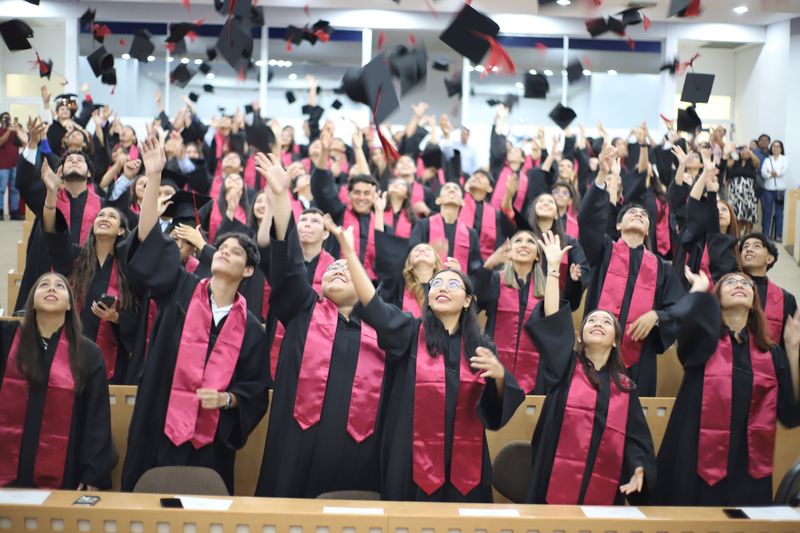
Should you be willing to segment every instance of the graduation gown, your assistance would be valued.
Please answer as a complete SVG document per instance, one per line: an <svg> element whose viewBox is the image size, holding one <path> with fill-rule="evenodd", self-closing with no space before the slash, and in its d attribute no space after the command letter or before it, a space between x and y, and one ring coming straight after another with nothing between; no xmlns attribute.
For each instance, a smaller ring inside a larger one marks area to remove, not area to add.
<svg viewBox="0 0 800 533"><path fill-rule="evenodd" d="M460 378L460 359L462 355L461 333L457 332L449 338L445 359L444 452L444 484L430 495L417 486L413 478L413 431L418 336L422 321L385 302L378 295L359 312L363 319L376 329L380 345L387 354L387 372L391 373L391 388L387 398L385 424L381 444L381 456L382 498L388 500L462 502L492 502L491 467L486 439L484 434L480 483L464 496L451 482L451 470L460 466L451 464L456 407ZM509 371L505 371L503 392L500 398L494 380L487 380L477 405L475 414L486 429L497 430L506 424L524 399L524 394Z"/></svg>
<svg viewBox="0 0 800 533"><path fill-rule="evenodd" d="M606 232L610 208L609 194L605 190L592 185L583 200L578 217L580 232L580 241L592 270L585 305L585 315L597 308L611 257L614 243ZM657 366L656 355L664 352L674 341L674 331L670 328L655 326L644 341L639 360L628 369L628 373L637 385L637 391L640 396L655 396L657 381ZM675 281L671 266L665 261L657 256L658 268L653 309L658 313L660 325L667 317L666 310L681 297L684 291L680 284ZM630 250L630 268L622 304L618 318L621 324L625 328L629 307L644 253L644 245Z"/></svg>
<svg viewBox="0 0 800 533"><path fill-rule="evenodd" d="M707 363L716 350L721 334L721 314L719 302L713 295L692 293L688 295L670 311L680 322L678 341L678 356L685 371L658 456L659 475L654 502L659 505L748 506L768 505L772 503L772 475L755 480L748 472L749 459L747 427L753 379L748 331L742 333L743 341L738 343L726 327L722 335L730 335L733 358L730 441L727 476L711 487L697 473L699 435L705 370ZM788 428L800 425L800 404L795 400L787 356L780 347L774 346L770 351L777 381L777 419Z"/></svg>
<svg viewBox="0 0 800 533"><path fill-rule="evenodd" d="M353 314L348 321L339 314L331 349L329 367L319 421L303 430L294 415L295 401L305 345L314 309L322 300L308 280L308 270L305 265L296 232L290 231L285 241L273 240L270 245L271 262L270 275L273 289L270 298L270 309L286 327L278 364L267 438L256 495L260 496L313 498L324 492L339 490L379 490L378 456L380 437L380 422L383 410L379 407L374 432L359 443L348 433L347 428L353 382L361 350L361 321Z"/></svg>
<svg viewBox="0 0 800 533"><path fill-rule="evenodd" d="M785 326L787 316L793 316L797 310L797 304L795 296L791 293L781 288L783 295L783 311L782 316L783 318L781 332ZM762 310L765 310L767 300L768 277L751 276L755 284L758 291ZM785 347L782 333L779 339L772 339L783 348Z"/></svg>
<svg viewBox="0 0 800 533"><path fill-rule="evenodd" d="M465 273L471 273L483 264L483 260L481 256L479 237L477 232L471 228L467 228L469 235L469 243L468 264L461 266ZM417 244L430 242L430 219L421 219L413 229L409 242L409 250L413 249ZM445 239L446 237L448 244L447 256L453 257L455 252L456 230L456 223L451 224L443 223Z"/></svg>
<svg viewBox="0 0 800 533"><path fill-rule="evenodd" d="M375 236L376 255L375 270L379 281L378 292L385 301L403 309L406 290L405 280L403 276L403 271L406 259L409 252L408 240L385 232L376 231ZM416 311L408 309L403 310L410 311Z"/></svg>
<svg viewBox="0 0 800 533"><path fill-rule="evenodd" d="M61 489L75 490L81 482L102 489L111 488L111 472L118 460L112 443L108 385L102 354L96 345L82 337L79 352L85 372L81 390L75 396L69 433ZM19 457L18 477L10 486L24 488L32 488L37 449L43 420L47 387L29 390ZM1 321L0 326L0 381L5 375L10 349L19 324L14 321ZM39 342L39 353L45 366L45 375L49 375L62 330L58 330L49 340L47 351ZM0 405L0 409L8 408L8 405Z"/></svg>
<svg viewBox="0 0 800 533"><path fill-rule="evenodd" d="M17 164L16 185L24 202L37 216L32 228L26 247L26 262L14 311L23 309L30 290L34 282L43 274L49 271L53 266L53 261L48 250L41 227L41 215L46 195L46 190L43 182L39 178L41 161L41 157L37 151L37 166L32 165L20 155ZM87 191L75 198L66 195L70 203L70 237L72 243L79 243L81 224L88 193Z"/></svg>
<svg viewBox="0 0 800 533"><path fill-rule="evenodd" d="M568 306L562 306L556 314L544 317L541 303L534 311L526 326L540 352L540 373L547 394L532 439L532 468L527 503L545 503L561 432L569 429L563 427L566 405L575 365L579 364L578 356L573 350L575 336L570 312ZM625 439L619 485L627 483L638 466L644 467L644 484L642 493L634 493L626 498L634 505L645 503L656 482L656 462L652 438L635 388L629 397ZM580 501L575 503L582 503L597 456L602 436L606 429L612 380L609 368L607 364L599 372L600 383L593 418L591 434L583 437L591 439L583 477L581 481ZM626 497L617 490L614 504L622 505Z"/></svg>
<svg viewBox="0 0 800 533"><path fill-rule="evenodd" d="M128 435L128 447L122 474L122 491L132 491L144 471L157 466L202 466L214 469L221 475L229 491L233 495L235 451L245 445L248 436L266 412L268 403L269 361L264 330L256 317L248 312L242 345L230 383L226 391L236 395L239 405L233 409L220 411L219 422L213 442L196 450L190 441L178 447L165 435L165 422L177 357L186 314L196 285L200 280L180 267L178 247L155 226L141 244L134 231L126 242L127 274L138 286L147 287L159 310L154 324ZM210 331L207 359L225 323L226 317Z"/></svg>

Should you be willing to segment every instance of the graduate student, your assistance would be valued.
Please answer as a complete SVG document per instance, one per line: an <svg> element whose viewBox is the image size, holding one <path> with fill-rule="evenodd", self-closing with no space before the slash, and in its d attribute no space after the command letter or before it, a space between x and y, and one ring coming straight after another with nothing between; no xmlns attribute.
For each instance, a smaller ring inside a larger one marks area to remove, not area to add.
<svg viewBox="0 0 800 533"><path fill-rule="evenodd" d="M341 259L328 265L322 278L321 295L312 285L298 235L308 222L301 219L298 228L290 228L292 214L288 191L289 178L279 164L265 158L259 158L259 171L266 173L273 201L274 235L269 244L271 293L269 306L286 329L280 351L266 443L256 495L280 497L315 497L322 493L337 490L379 490L378 455L385 358L374 329L352 314L357 299L346 263Z"/></svg>
<svg viewBox="0 0 800 533"><path fill-rule="evenodd" d="M514 217L514 208L512 207L513 189L507 188L500 209L496 209L489 200L489 196L492 191L491 178L487 171L478 169L464 182L464 189L463 204L459 212L458 220L476 231L479 237L481 255L484 259L488 257L509 238L513 235L516 229L513 221Z"/></svg>
<svg viewBox="0 0 800 533"><path fill-rule="evenodd" d="M75 298L65 277L57 273L46 273L35 280L24 306L25 314L22 322L0 321L0 431L0 487L23 487L47 489L88 490L108 489L111 485L111 471L115 464L112 442L108 387L102 354L96 345L81 335L81 326Z"/></svg>
<svg viewBox="0 0 800 533"><path fill-rule="evenodd" d="M656 392L657 374L656 354L663 353L672 342L671 333L667 328L659 328L659 323L666 318L665 311L681 296L683 289L675 280L670 265L647 248L646 243L651 222L647 210L637 204L626 204L616 217L616 229L621 235L615 242L607 234L611 205L606 181L615 179L620 165L614 148L606 147L600 157L600 172L583 199L578 217L581 243L592 271L585 304L586 314L597 308L612 312L623 326L623 336L620 347L623 362L628 370L628 374L636 383L639 396L654 396Z"/></svg>
<svg viewBox="0 0 800 533"><path fill-rule="evenodd" d="M559 237L547 231L540 245L547 259L547 279L544 291L544 303L536 308L526 326L540 352L540 372L546 392L546 399L532 439L532 471L527 501L531 503L608 505L623 504L626 497L633 505L643 500L652 489L656 480L655 455L651 436L638 397L635 384L626 375L620 352L622 337L621 326L612 313L599 309L589 312L584 319L575 345L574 329L569 307L560 304L558 286L559 266L566 249L562 249Z"/></svg>
<svg viewBox="0 0 800 533"><path fill-rule="evenodd" d="M233 494L235 451L245 445L248 436L266 412L268 400L269 362L264 330L257 317L248 312L246 300L236 292L242 280L251 276L259 261L258 250L252 239L240 233L219 236L211 268L212 278L201 280L181 268L178 249L174 242L161 232L158 222L158 195L165 155L160 141L152 137L144 142L141 150L148 179L138 230L130 236L127 245L127 273L131 283L147 288L159 308L148 348L129 431L127 452L122 474L122 490L131 491L145 470L159 466L205 466L218 471Z"/></svg>
<svg viewBox="0 0 800 533"><path fill-rule="evenodd" d="M772 503L773 462L777 420L787 427L800 426L800 313L788 317L783 335L786 352L772 339L759 302L760 296L752 278L745 273L735 272L722 276L712 294L690 294L672 308L671 313L678 321L678 355L684 370L683 378L658 456L659 477L654 503L669 505L739 506L768 505ZM685 275L695 286L704 275L693 274L687 267Z"/></svg>
<svg viewBox="0 0 800 533"><path fill-rule="evenodd" d="M358 298L364 307L358 314L377 331L380 346L386 351L388 369L393 378L386 405L384 431L381 444L381 493L385 500L491 502L491 467L484 429L498 430L508 421L524 398L524 393L512 375L498 360L492 341L483 335L475 313L475 295L467 276L456 270L442 270L430 280L427 298L422 309L422 318L416 318L385 302L375 291L344 230L339 227L331 229L342 247Z"/></svg>

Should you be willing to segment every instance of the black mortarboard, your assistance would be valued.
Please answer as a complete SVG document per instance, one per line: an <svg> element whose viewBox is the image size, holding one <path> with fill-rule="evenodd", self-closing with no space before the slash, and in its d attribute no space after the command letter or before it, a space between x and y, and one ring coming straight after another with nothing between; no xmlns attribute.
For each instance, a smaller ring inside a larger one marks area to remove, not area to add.
<svg viewBox="0 0 800 533"><path fill-rule="evenodd" d="M580 60L576 59L568 64L566 71L567 71L568 82L571 84L576 82L582 80L584 76L583 73L584 68Z"/></svg>
<svg viewBox="0 0 800 533"><path fill-rule="evenodd" d="M444 81L448 97L449 98L457 95L462 96L462 81L460 76L455 77L445 78Z"/></svg>
<svg viewBox="0 0 800 533"><path fill-rule="evenodd" d="M408 92L426 80L427 72L427 53L424 45L409 49L401 45L396 48L389 56L389 63L393 74L399 78L401 83L401 96L405 96Z"/></svg>
<svg viewBox="0 0 800 533"><path fill-rule="evenodd" d="M195 24L188 22L183 22L179 23L169 23L169 33L165 41L168 43L177 43L183 40L189 32L195 30Z"/></svg>
<svg viewBox="0 0 800 533"><path fill-rule="evenodd" d="M444 72L449 72L450 66L450 60L445 58L434 58L431 65L431 68L437 71Z"/></svg>
<svg viewBox="0 0 800 533"><path fill-rule="evenodd" d="M499 25L490 18L476 10L466 3L461 10L442 33L439 39L461 55L468 58L473 64L480 64L490 48L490 43L482 36L484 35L496 38L499 33Z"/></svg>
<svg viewBox="0 0 800 533"><path fill-rule="evenodd" d="M202 74L207 74L211 71L211 67L208 63L204 62L200 64L198 68L200 72L204 73Z"/></svg>
<svg viewBox="0 0 800 533"><path fill-rule="evenodd" d="M189 82L196 73L197 72L192 70L185 64L181 63L171 72L170 76L171 82L175 84L181 88L185 88Z"/></svg>
<svg viewBox="0 0 800 533"><path fill-rule="evenodd" d="M161 182L161 186L171 186L177 191L181 191L186 184L187 181L185 176L180 172L167 168L162 169Z"/></svg>
<svg viewBox="0 0 800 533"><path fill-rule="evenodd" d="M41 60L37 53L37 64L39 72L40 77L50 79L52 74L53 63L52 59L45 60Z"/></svg>
<svg viewBox="0 0 800 533"><path fill-rule="evenodd" d="M305 31L305 28L301 28L293 25L289 25L286 29L284 35L284 39L290 45L298 45L302 43Z"/></svg>
<svg viewBox="0 0 800 533"><path fill-rule="evenodd" d="M265 153L270 153L276 141L273 131L264 123L257 119L253 126L245 125L245 131L248 144L255 149Z"/></svg>
<svg viewBox="0 0 800 533"><path fill-rule="evenodd" d="M96 10L91 8L87 8L85 12L80 16L79 20L81 27L87 28L87 29L91 26L95 19L96 14Z"/></svg>
<svg viewBox="0 0 800 533"><path fill-rule="evenodd" d="M239 17L245 17L249 15L250 9L252 3L251 1L223 0L215 2L215 7L218 13L225 16L233 15Z"/></svg>
<svg viewBox="0 0 800 533"><path fill-rule="evenodd" d="M143 28L136 31L133 38L129 52L130 56L142 62L146 62L148 57L154 54L155 46L151 41L151 35L148 30Z"/></svg>
<svg viewBox="0 0 800 533"><path fill-rule="evenodd" d="M200 95L194 92L190 92L188 96L189 100L190 100L195 103L197 103L199 99Z"/></svg>
<svg viewBox="0 0 800 533"><path fill-rule="evenodd" d="M343 106L342 102L338 99L336 99L331 103L331 107L336 110L338 110Z"/></svg>
<svg viewBox="0 0 800 533"><path fill-rule="evenodd" d="M203 87L204 92L210 93L214 93L214 89L213 85L209 84L204 84Z"/></svg>
<svg viewBox="0 0 800 533"><path fill-rule="evenodd" d="M715 77L715 74L708 74L690 72L686 74L680 101L696 104L697 103L707 103L710 97Z"/></svg>
<svg viewBox="0 0 800 533"><path fill-rule="evenodd" d="M107 85L111 85L113 86L117 84L116 68L112 68L112 69L108 71L103 73L101 77L101 83Z"/></svg>
<svg viewBox="0 0 800 533"><path fill-rule="evenodd" d="M425 168L433 167L438 169L441 168L443 163L442 158L442 151L438 145L430 145L429 143L421 154L421 159Z"/></svg>
<svg viewBox="0 0 800 533"><path fill-rule="evenodd" d="M206 55L209 62L213 61L217 56L217 51L215 47L211 46L212 47L207 47L206 51Z"/></svg>
<svg viewBox="0 0 800 533"><path fill-rule="evenodd" d="M593 38L603 34L610 30L609 29L604 17L600 17L596 18L590 19L585 22L586 29Z"/></svg>
<svg viewBox="0 0 800 533"><path fill-rule="evenodd" d="M687 17L698 16L701 10L700 5L700 0L671 0L670 7L669 6L668 16Z"/></svg>
<svg viewBox="0 0 800 533"><path fill-rule="evenodd" d="M243 31L239 23L234 19L229 19L222 28L216 43L216 48L230 66L237 72L248 64L253 51L253 39L249 34Z"/></svg>
<svg viewBox="0 0 800 533"><path fill-rule="evenodd" d="M293 92L289 90L285 92L285 96L287 101L289 104L293 104L296 100L296 98Z"/></svg>
<svg viewBox="0 0 800 533"><path fill-rule="evenodd" d="M29 25L20 19L12 19L0 24L0 34L10 52L31 49L32 47L28 40L33 37L33 32Z"/></svg>
<svg viewBox="0 0 800 533"><path fill-rule="evenodd" d="M226 111L226 108L223 106L218 106L217 109L220 114L224 115Z"/></svg>
<svg viewBox="0 0 800 533"><path fill-rule="evenodd" d="M542 74L534 74L526 73L524 85L525 85L525 89L524 98L532 98L541 99L546 98L547 94L549 91L549 82L546 76Z"/></svg>
<svg viewBox="0 0 800 533"><path fill-rule="evenodd" d="M104 46L100 46L87 57L87 60L95 76L99 77L105 73L108 72L114 68L114 59L112 55L108 53Z"/></svg>
<svg viewBox="0 0 800 533"><path fill-rule="evenodd" d="M249 114L253 113L254 110L252 104L245 104L244 108L245 114Z"/></svg>
<svg viewBox="0 0 800 533"><path fill-rule="evenodd" d="M327 42L334 30L330 25L329 21L320 19L311 27L311 29L305 32L304 38L313 44L319 39L323 40L323 42ZM310 37L313 36L313 39Z"/></svg>
<svg viewBox="0 0 800 533"><path fill-rule="evenodd" d="M193 192L181 190L177 190L177 192L171 196L169 200L172 203L166 207L163 213L164 217L171 218L173 224L184 222L195 226L199 217L197 211L211 200L209 196ZM164 185L164 179L162 176L162 185Z"/></svg>
<svg viewBox="0 0 800 533"><path fill-rule="evenodd" d="M620 35L624 35L626 31L625 28L625 24L621 20L611 16L608 16L606 20L606 24L609 30Z"/></svg>
<svg viewBox="0 0 800 533"><path fill-rule="evenodd" d="M676 57L670 61L662 64L659 68L659 72L665 71L665 70L670 72L670 74L675 74L680 62L678 58Z"/></svg>
<svg viewBox="0 0 800 533"><path fill-rule="evenodd" d="M702 121L696 112L696 108L692 105L685 109L679 109L677 116L677 131L683 131L694 134L698 128L702 128Z"/></svg>
<svg viewBox="0 0 800 533"><path fill-rule="evenodd" d="M399 107L399 101L392 80L388 62L384 54L379 54L366 65L358 69L351 68L346 71L342 81L345 92L351 100L367 105L375 116L375 123L380 124Z"/></svg>
<svg viewBox="0 0 800 533"><path fill-rule="evenodd" d="M569 125L577 116L574 110L564 106L559 102L551 111L548 116L562 129L566 129Z"/></svg>
<svg viewBox="0 0 800 533"><path fill-rule="evenodd" d="M173 43L168 43L167 46L171 56L179 56L186 55L187 49L186 41L182 39L180 41Z"/></svg>
<svg viewBox="0 0 800 533"><path fill-rule="evenodd" d="M633 7L626 9L617 14L622 17L621 18L622 23L626 26L639 24L643 22L643 17L640 11L640 7Z"/></svg>
<svg viewBox="0 0 800 533"><path fill-rule="evenodd" d="M489 99L486 101L488 106L493 107L503 103L501 100L499 100L492 98L493 99Z"/></svg>

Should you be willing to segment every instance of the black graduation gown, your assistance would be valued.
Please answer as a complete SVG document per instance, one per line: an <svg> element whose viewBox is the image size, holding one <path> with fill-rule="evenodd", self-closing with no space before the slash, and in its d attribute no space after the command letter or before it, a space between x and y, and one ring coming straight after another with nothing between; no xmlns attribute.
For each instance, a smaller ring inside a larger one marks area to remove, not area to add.
<svg viewBox="0 0 800 533"><path fill-rule="evenodd" d="M379 281L378 290L384 300L402 309L405 290L405 281L403 275L404 266L409 251L408 240L385 232L375 231L376 258L375 263L375 271Z"/></svg>
<svg viewBox="0 0 800 533"><path fill-rule="evenodd" d="M190 442L176 447L163 432L180 340L188 307L199 279L179 267L179 253L174 243L155 226L143 242L139 242L136 233L132 233L127 242L127 275L141 286L146 286L158 304L159 312L155 321L128 435L128 447L122 474L122 491L132 491L144 471L157 466L204 466L216 470L224 479L229 491L233 495L235 451L245 445L248 436L266 412L268 404L269 370L269 354L266 346L264 330L256 317L249 312L241 350L231 381L226 391L236 395L238 402L237 409L221 410L216 435L213 443L196 450ZM212 325L207 358L227 318L216 327Z"/></svg>
<svg viewBox="0 0 800 533"><path fill-rule="evenodd" d="M270 245L271 263L270 280L274 283L269 304L286 329L278 363L266 444L256 495L261 496L313 498L324 492L339 490L379 490L378 458L382 409L378 410L375 432L359 444L346 432L353 381L360 351L361 321L352 314L349 321L339 316L331 349L329 370L319 423L303 430L295 419L293 413L304 349L312 314L319 297L310 284L296 232L291 231L284 241L273 240Z"/></svg>
<svg viewBox="0 0 800 533"><path fill-rule="evenodd" d="M580 232L580 241L592 270L585 305L585 315L597 308L606 274L611 258L613 242L606 232L610 207L609 195L606 191L592 185L583 200L578 217ZM656 355L664 352L674 341L674 332L670 328L655 326L645 340L639 361L628 369L628 374L637 383L637 391L640 396L655 396L657 381L657 366ZM658 313L660 325L667 317L666 310L683 295L683 288L674 278L671 266L658 256L658 277L653 308ZM644 252L644 245L630 251L630 270L620 313L619 320L624 329L629 307Z"/></svg>
<svg viewBox="0 0 800 533"><path fill-rule="evenodd" d="M648 235L652 251L664 259L669 259L672 257L671 252L671 248L675 240L674 235L674 225L669 223L669 243L670 249L665 256L662 256L656 245L657 241L657 221L661 213L657 199L662 201L662 205L668 204L668 197L658 197L652 185L648 187L646 184L646 174L636 171L622 173L623 197L625 204L637 203L644 207L648 213L650 220L649 233ZM670 220L672 217L670 213Z"/></svg>
<svg viewBox="0 0 800 533"><path fill-rule="evenodd" d="M23 309L30 290L34 282L43 274L50 271L53 266L53 262L44 239L40 216L42 212L46 195L46 190L43 182L39 179L41 160L41 156L37 151L37 166L32 165L20 155L18 159L16 171L16 185L24 202L37 216L32 228L26 248L26 262L14 311ZM70 236L73 243L79 243L81 223L88 193L87 191L75 198L67 194L70 204ZM99 195L102 191L96 190Z"/></svg>
<svg viewBox="0 0 800 533"><path fill-rule="evenodd" d="M731 434L727 477L710 487L697 473L697 457L705 365L716 349L721 329L721 314L718 300L713 295L693 293L674 306L671 312L680 323L678 338L678 355L684 370L683 378L658 456L659 478L653 503L660 505L747 506L768 505L772 503L772 475L759 479L752 478L748 472L747 424L753 377L751 364L748 333L744 331L741 344L726 329L723 335L730 335L733 354L733 372L731 416ZM800 426L800 403L795 400L787 356L779 346L770 349L778 383L777 418L786 427Z"/></svg>
<svg viewBox="0 0 800 533"><path fill-rule="evenodd" d="M465 496L450 483L451 460L457 396L460 381L461 333L457 332L449 338L445 364L446 395L445 400L445 484L430 496L416 485L413 479L413 425L416 378L417 341L421 321L385 302L377 294L368 305L359 311L363 319L376 329L380 345L387 353L387 371L391 373L391 388L387 399L385 423L381 445L382 498L388 500L462 502L492 502L491 480L492 472L487 443L484 435L483 455L480 483ZM504 388L500 399L494 379L487 380L476 408L477 415L486 429L498 430L508 422L524 399L524 394L511 373L506 371L504 378Z"/></svg>
<svg viewBox="0 0 800 533"><path fill-rule="evenodd" d="M96 345L87 339L82 337L79 352L85 372L81 390L76 394L68 440L62 489L75 490L82 483L104 489L111 488L111 472L117 460L112 442L108 386L102 354ZM38 388L29 391L19 458L18 479L10 485L16 487L32 487L36 455L45 404L46 388ZM0 325L0 380L4 374L12 342L20 323L4 320ZM46 351L39 343L39 352L45 367L45 374L49 375L50 369L62 331L58 330L50 339Z"/></svg>
<svg viewBox="0 0 800 533"><path fill-rule="evenodd" d="M471 273L483 264L483 260L481 256L479 236L477 232L471 228L467 228L469 235L469 246L468 265L460 265L467 273ZM409 250L421 243L429 243L430 219L421 219L413 229L409 241ZM448 256L453 256L455 243L456 231L456 223L450 224L444 222L444 233L448 243Z"/></svg>
<svg viewBox="0 0 800 533"><path fill-rule="evenodd" d="M564 416L568 394L578 356L573 350L574 332L571 316L568 306L562 306L556 314L543 317L543 304L538 304L526 326L540 352L540 371L547 393L532 439L532 471L527 499L528 503L546 503L546 497ZM643 413L638 394L635 388L630 394L623 458L619 485L627 483L638 466L644 467L644 490L627 497L633 505L645 504L656 481L656 460L651 435ZM580 501L583 501L606 424L610 397L611 377L610 369L607 364L599 372L600 383L592 428L588 453L585 472L581 484ZM626 497L618 491L614 503L622 506Z"/></svg>

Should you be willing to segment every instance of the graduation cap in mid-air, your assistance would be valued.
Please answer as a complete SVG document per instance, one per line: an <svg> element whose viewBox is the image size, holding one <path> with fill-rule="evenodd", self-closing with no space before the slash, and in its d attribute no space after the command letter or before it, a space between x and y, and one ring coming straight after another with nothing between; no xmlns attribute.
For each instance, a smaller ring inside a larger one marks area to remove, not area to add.
<svg viewBox="0 0 800 533"><path fill-rule="evenodd" d="M191 69L185 64L181 63L171 72L170 77L171 82L175 84L181 88L185 88L196 72Z"/></svg>
<svg viewBox="0 0 800 533"><path fill-rule="evenodd" d="M111 71L114 67L114 60L113 55L108 52L104 46L101 46L87 56L87 60L96 78L99 77L106 73Z"/></svg>
<svg viewBox="0 0 800 533"><path fill-rule="evenodd" d="M549 112L548 116L562 129L566 129L569 125L577 116L574 110L559 103Z"/></svg>
<svg viewBox="0 0 800 533"><path fill-rule="evenodd" d="M215 10L220 14L226 16L234 16L242 18L248 16L252 2L248 1L234 0L215 0L214 2Z"/></svg>
<svg viewBox="0 0 800 533"><path fill-rule="evenodd" d="M688 17L695 17L700 15L702 11L700 0L671 0L668 15L670 17L674 16L679 18Z"/></svg>
<svg viewBox="0 0 800 533"><path fill-rule="evenodd" d="M52 74L53 63L52 59L42 60L36 52L36 67L38 70L40 78L45 78L50 79Z"/></svg>
<svg viewBox="0 0 800 533"><path fill-rule="evenodd" d="M424 45L419 45L410 49L403 45L397 46L388 56L390 68L393 74L400 79L401 96L404 96L413 89L424 83L427 76L427 52Z"/></svg>
<svg viewBox="0 0 800 533"><path fill-rule="evenodd" d="M117 80L116 69L112 68L110 71L104 72L101 76L101 82L102 84L114 86L117 85Z"/></svg>
<svg viewBox="0 0 800 533"><path fill-rule="evenodd" d="M432 60L431 67L434 70L442 72L449 72L451 61L445 58L437 57Z"/></svg>
<svg viewBox="0 0 800 533"><path fill-rule="evenodd" d="M549 82L546 76L542 74L536 74L526 73L524 84L525 88L524 97L529 98L541 99L546 98L547 94L549 91Z"/></svg>
<svg viewBox="0 0 800 533"><path fill-rule="evenodd" d="M340 110L343 105L342 102L338 99L336 99L331 103L331 107L336 110Z"/></svg>
<svg viewBox="0 0 800 533"><path fill-rule="evenodd" d="M0 35L8 48L11 52L31 49L32 47L28 40L33 37L33 31L27 23L18 19L12 19L0 24Z"/></svg>
<svg viewBox="0 0 800 533"><path fill-rule="evenodd" d="M387 57L382 53L373 58L368 64L360 68L351 68L346 71L342 81L343 90L351 100L367 105L374 115L376 124L383 123L399 106L399 100L392 79Z"/></svg>
<svg viewBox="0 0 800 533"><path fill-rule="evenodd" d="M79 23L82 28L90 29L95 19L96 14L96 10L91 8L87 8L84 12L79 18Z"/></svg>
<svg viewBox="0 0 800 533"><path fill-rule="evenodd" d="M203 87L204 92L209 93L214 93L214 86L210 84L204 84Z"/></svg>
<svg viewBox="0 0 800 533"><path fill-rule="evenodd" d="M684 109L679 109L677 116L677 130L687 132L693 134L699 129L702 128L702 122L696 111L696 107L692 105Z"/></svg>
<svg viewBox="0 0 800 533"><path fill-rule="evenodd" d="M694 104L699 103L707 103L710 97L715 77L715 74L709 74L689 72L686 76L681 95L681 101Z"/></svg>
<svg viewBox="0 0 800 533"><path fill-rule="evenodd" d="M247 143L255 149L265 153L270 153L276 141L273 131L269 126L259 119L256 119L253 125L245 125L245 130Z"/></svg>
<svg viewBox="0 0 800 533"><path fill-rule="evenodd" d="M193 103L197 103L200 97L200 95L194 92L190 92L188 95L189 100L193 102Z"/></svg>
<svg viewBox="0 0 800 533"><path fill-rule="evenodd" d="M203 74L207 74L211 72L211 66L207 63L206 62L202 62L198 67L199 71L203 73Z"/></svg>
<svg viewBox="0 0 800 533"><path fill-rule="evenodd" d="M462 96L462 80L460 74L456 76L450 77L444 79L444 82L448 98L458 95L459 97Z"/></svg>
<svg viewBox="0 0 800 533"><path fill-rule="evenodd" d="M465 4L452 20L448 26L440 35L440 40L449 46L460 55L465 57L475 64L480 64L491 48L490 42L486 37L496 39L499 33L499 25L486 15L478 11L468 4Z"/></svg>
<svg viewBox="0 0 800 533"><path fill-rule="evenodd" d="M216 49L231 67L237 72L249 65L253 49L253 39L250 34L242 30L241 23L233 19L229 19L222 28L216 42Z"/></svg>
<svg viewBox="0 0 800 533"><path fill-rule="evenodd" d="M293 91L289 90L285 92L285 96L288 103L292 104L296 101L296 97Z"/></svg>
<svg viewBox="0 0 800 533"><path fill-rule="evenodd" d="M580 60L576 59L569 63L566 69L568 81L569 85L575 83L583 79L584 77L583 70L584 72L584 67Z"/></svg>

